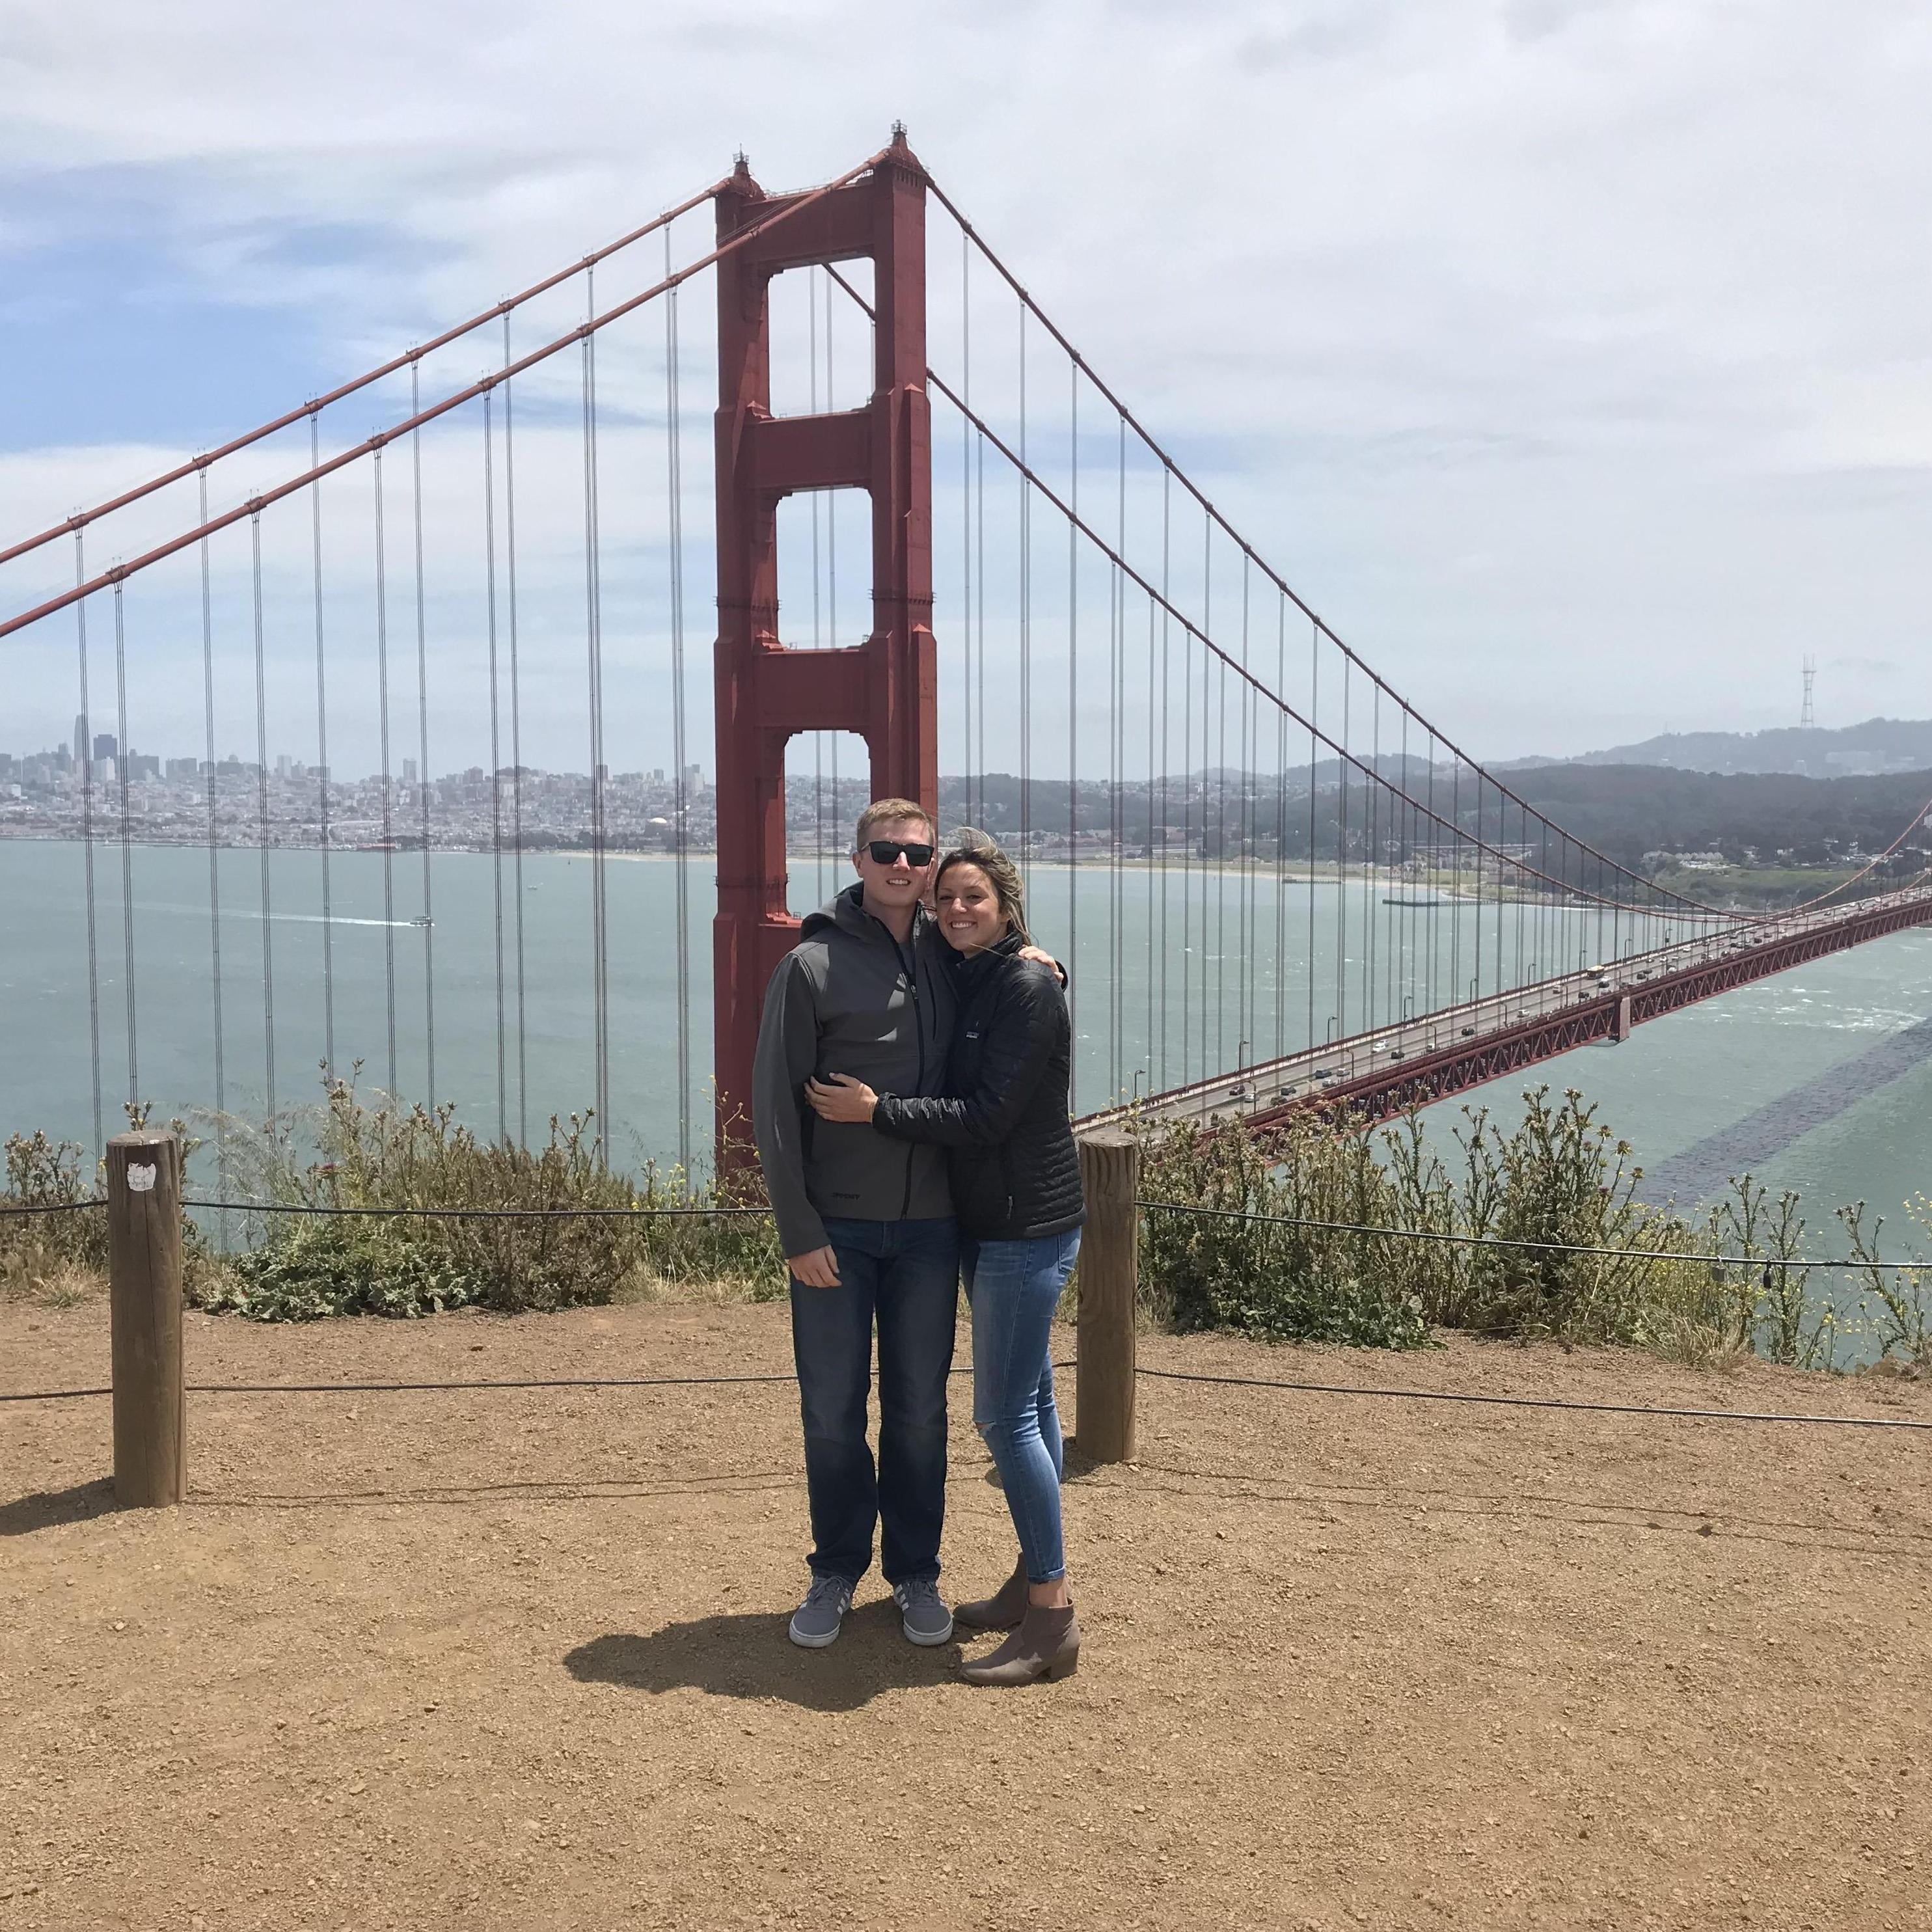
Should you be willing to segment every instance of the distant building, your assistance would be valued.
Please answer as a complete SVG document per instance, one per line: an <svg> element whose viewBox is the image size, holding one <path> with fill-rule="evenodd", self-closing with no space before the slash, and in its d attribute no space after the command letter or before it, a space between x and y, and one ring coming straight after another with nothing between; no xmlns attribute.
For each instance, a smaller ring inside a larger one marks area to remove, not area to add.
<svg viewBox="0 0 1932 1932"><path fill-rule="evenodd" d="M112 733L96 735L93 741L93 756L96 761L115 760L118 754L118 747L116 738Z"/></svg>

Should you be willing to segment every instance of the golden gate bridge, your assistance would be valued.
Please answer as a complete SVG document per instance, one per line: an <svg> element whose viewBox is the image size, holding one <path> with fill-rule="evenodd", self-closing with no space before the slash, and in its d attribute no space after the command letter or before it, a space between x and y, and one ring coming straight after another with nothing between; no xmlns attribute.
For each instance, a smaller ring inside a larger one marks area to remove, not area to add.
<svg viewBox="0 0 1932 1932"><path fill-rule="evenodd" d="M227 1108L224 1042L258 1034L269 1112L291 1055L336 1069L342 784L330 765L347 717L376 742L388 1087L436 1104L437 992L482 979L493 996L496 1132L528 1136L530 1037L548 1026L531 962L566 937L525 902L532 809L529 705L568 703L586 764L580 842L591 872L582 968L596 1121L610 1131L614 1007L638 962L611 931L612 754L649 730L673 772L664 844L676 868L668 931L679 1155L689 1164L707 1058L722 1124L740 1109L765 980L794 936L796 746L810 747L818 856L842 850L838 736L862 740L870 794L916 796L937 814L945 764L960 821L997 826L1021 854L1043 929L1070 964L1082 1118L1280 1118L1312 1105L1388 1112L1443 1097L1809 960L1932 920L1932 884L1914 821L1850 880L1792 910L1747 915L1671 892L1562 829L1397 693L1230 521L1030 292L896 131L886 148L808 191L768 194L746 165L591 254L260 426L0 548L0 626L16 690L72 688L86 944L62 999L85 1003L96 1143L118 1034L128 1101L140 1102L141 931L131 854L148 835L129 733L200 696L213 1056L207 1100ZM320 1036L275 1008L269 718L314 730ZM483 767L494 916L487 958L436 952L431 755ZM691 670L689 591L710 562L717 606L709 724L716 757L716 903L706 974L691 794L706 706ZM259 852L260 959L224 956L220 848L250 836ZM254 737L252 826L216 782L218 742L238 724ZM89 754L111 646L114 770ZM110 931L95 848L120 848L119 930ZM839 624L836 538L846 528L846 609L867 609L862 634ZM694 382L716 397L713 436L692 436ZM709 296L716 334L690 326L692 296ZM346 428L352 406L388 412L367 435ZM9 1020L58 1032L68 1006ZM850 514L865 508L856 593Z"/></svg>

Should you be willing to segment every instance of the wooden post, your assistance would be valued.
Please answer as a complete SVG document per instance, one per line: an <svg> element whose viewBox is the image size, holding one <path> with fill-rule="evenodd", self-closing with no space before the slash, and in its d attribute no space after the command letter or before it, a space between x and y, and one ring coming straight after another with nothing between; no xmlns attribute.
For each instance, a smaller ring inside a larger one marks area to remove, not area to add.
<svg viewBox="0 0 1932 1932"><path fill-rule="evenodd" d="M1101 1130L1079 1139L1079 1156L1087 1210L1078 1268L1077 1443L1082 1454L1094 1463L1131 1460L1136 1452L1137 1266L1137 1197L1140 1166L1139 1145L1125 1132Z"/></svg>
<svg viewBox="0 0 1932 1932"><path fill-rule="evenodd" d="M185 1500L184 1420L180 1144L171 1133L141 1130L116 1136L109 1142L106 1159L107 1210L110 1251L112 1381L115 1490L123 1506L160 1508Z"/></svg>

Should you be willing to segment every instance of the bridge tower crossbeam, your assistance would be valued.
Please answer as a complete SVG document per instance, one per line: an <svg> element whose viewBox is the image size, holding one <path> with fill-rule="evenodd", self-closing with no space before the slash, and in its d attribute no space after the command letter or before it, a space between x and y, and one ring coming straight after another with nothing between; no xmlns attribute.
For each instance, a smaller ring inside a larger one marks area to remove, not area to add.
<svg viewBox="0 0 1932 1932"><path fill-rule="evenodd" d="M926 380L924 171L899 132L869 175L827 193L718 262L719 405L716 422L718 629L715 653L718 826L718 908L714 924L714 1028L720 1158L740 1144L749 1114L752 1066L764 994L772 970L798 937L799 922L788 914L784 762L788 740L806 730L847 730L863 737L869 752L871 796L910 796L933 812L938 806L937 652L932 628L931 430ZM770 284L783 271L856 260L874 263L876 312L873 394L860 410L778 417L771 409ZM873 606L871 633L859 647L799 648L782 643L778 626L776 512L792 491L862 488L872 499ZM807 197L766 195L742 160L716 199L717 236L722 243Z"/></svg>

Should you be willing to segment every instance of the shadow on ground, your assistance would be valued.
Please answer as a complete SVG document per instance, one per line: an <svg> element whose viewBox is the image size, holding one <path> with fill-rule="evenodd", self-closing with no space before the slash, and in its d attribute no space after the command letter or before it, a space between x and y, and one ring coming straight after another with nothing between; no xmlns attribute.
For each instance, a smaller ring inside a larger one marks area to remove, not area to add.
<svg viewBox="0 0 1932 1932"><path fill-rule="evenodd" d="M0 1505L0 1537L22 1535L113 1512L120 1507L115 1497L111 1479L100 1479L59 1491L32 1492Z"/></svg>
<svg viewBox="0 0 1932 1932"><path fill-rule="evenodd" d="M821 1651L806 1651L789 1642L784 1612L722 1615L669 1624L648 1635L609 1633L580 1645L563 1658L565 1666L577 1681L659 1693L691 1687L722 1696L783 1701L821 1713L862 1708L882 1692L899 1688L938 1687L957 1682L958 1645L921 1648L908 1643L900 1632L898 1609L889 1598L854 1609L836 1644Z"/></svg>

